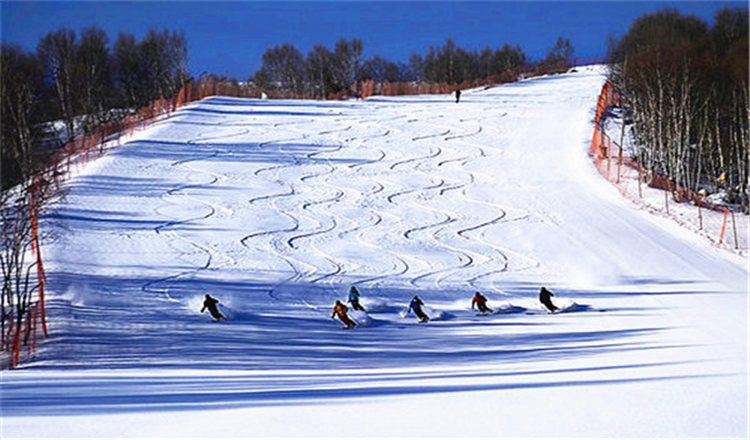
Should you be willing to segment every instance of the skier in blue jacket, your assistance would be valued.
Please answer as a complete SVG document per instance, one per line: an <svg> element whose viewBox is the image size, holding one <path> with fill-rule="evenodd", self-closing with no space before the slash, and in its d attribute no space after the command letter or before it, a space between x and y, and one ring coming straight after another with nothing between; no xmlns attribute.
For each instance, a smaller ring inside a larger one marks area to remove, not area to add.
<svg viewBox="0 0 750 440"><path fill-rule="evenodd" d="M352 286L350 289L348 296L348 301L351 305L354 310L365 311L364 307L360 304L359 300L360 298L360 294L356 287Z"/></svg>

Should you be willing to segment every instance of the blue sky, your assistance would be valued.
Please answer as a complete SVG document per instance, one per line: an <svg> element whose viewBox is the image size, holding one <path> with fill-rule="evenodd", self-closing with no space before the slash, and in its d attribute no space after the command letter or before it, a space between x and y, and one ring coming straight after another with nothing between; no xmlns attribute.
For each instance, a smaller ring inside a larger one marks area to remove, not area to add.
<svg viewBox="0 0 750 440"><path fill-rule="evenodd" d="M93 24L105 30L113 43L120 31L132 33L140 39L149 27L184 30L190 46L190 69L197 74L207 71L245 79L260 67L263 52L274 45L291 42L305 54L316 42L331 48L339 38L356 38L363 39L365 56L381 55L394 61L406 61L413 51L424 55L429 47L442 45L450 36L462 48L500 47L504 42L519 46L533 59L543 58L558 36L569 38L574 46L576 56L587 57L605 54L607 35L622 36L637 17L670 6L685 14L695 14L711 24L716 11L725 6L746 6L748 2L700 1L665 2L645 1L524 1L444 2L422 1L405 2L389 1L324 2L196 1L137 1L125 2L103 1L68 2L9 1L1 0L1 33L3 42L15 43L28 50L34 50L41 37L51 31L65 27L78 31Z"/></svg>

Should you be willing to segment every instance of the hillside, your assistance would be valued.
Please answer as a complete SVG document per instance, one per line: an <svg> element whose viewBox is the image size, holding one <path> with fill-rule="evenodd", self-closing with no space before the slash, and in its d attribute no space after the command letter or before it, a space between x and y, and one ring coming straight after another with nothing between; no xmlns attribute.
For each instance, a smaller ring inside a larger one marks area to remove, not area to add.
<svg viewBox="0 0 750 440"><path fill-rule="evenodd" d="M266 101L213 97L190 105L118 147L73 178L44 224L51 236L45 250L49 288L50 338L24 368L1 375L2 437L277 436L347 436L740 437L748 435L747 272L742 259L634 206L599 176L587 156L594 108L604 77L596 67L585 71L465 92L457 105L451 96L375 97L362 101ZM369 314L353 314L362 326L345 332L331 317L331 308L354 285L358 287ZM206 293L218 298L228 320L216 323L199 312ZM433 320L424 325L403 313L414 294L423 299ZM546 314L536 300L541 285L553 291L563 313ZM483 292L497 313L480 317L469 307L474 291Z"/></svg>

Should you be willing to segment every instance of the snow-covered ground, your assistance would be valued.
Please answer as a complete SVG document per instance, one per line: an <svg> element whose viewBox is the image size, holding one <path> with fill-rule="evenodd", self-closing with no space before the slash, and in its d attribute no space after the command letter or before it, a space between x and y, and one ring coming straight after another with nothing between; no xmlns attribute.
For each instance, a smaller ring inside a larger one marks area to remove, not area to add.
<svg viewBox="0 0 750 440"><path fill-rule="evenodd" d="M631 203L599 175L587 157L596 99L604 79L599 69L590 70L464 93L458 105L449 96L377 97L359 102L267 101L214 97L188 106L92 164L66 186L68 193L45 221L45 231L54 233L44 248L49 283L50 338L23 368L1 374L1 437L253 437L257 436L662 437L748 437L748 274L745 260ZM354 285L358 286L369 314L354 314L363 326L345 331L330 318L332 305ZM199 312L205 293L218 298L229 320L215 323ZM414 294L424 299L434 320L424 325L403 313ZM536 298L541 285L552 289L564 313L544 314ZM469 305L475 290L486 294L497 313L478 317Z"/></svg>

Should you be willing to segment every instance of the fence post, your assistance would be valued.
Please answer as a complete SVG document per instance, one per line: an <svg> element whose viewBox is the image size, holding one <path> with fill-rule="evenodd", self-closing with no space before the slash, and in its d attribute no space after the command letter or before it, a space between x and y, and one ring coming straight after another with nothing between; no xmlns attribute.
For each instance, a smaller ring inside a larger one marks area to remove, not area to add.
<svg viewBox="0 0 750 440"><path fill-rule="evenodd" d="M38 314L39 304L35 305L33 309L32 326L33 341L32 346L32 353L36 352L37 330L37 321L39 313Z"/></svg>
<svg viewBox="0 0 750 440"><path fill-rule="evenodd" d="M20 359L20 340L21 326L17 320L13 324L15 332L13 338L13 348L12 355L11 368L14 368L18 366Z"/></svg>
<svg viewBox="0 0 750 440"><path fill-rule="evenodd" d="M729 211L727 207L724 207L724 215L721 233L720 235L720 239L718 244L719 248L722 244L725 233L727 221Z"/></svg>
<svg viewBox="0 0 750 440"><path fill-rule="evenodd" d="M602 144L606 153L607 165L606 172L606 176L607 180L611 182L611 160L610 147L609 142L606 142L610 139L605 135L607 134L601 133L603 134L602 139Z"/></svg>
<svg viewBox="0 0 750 440"><path fill-rule="evenodd" d="M639 198L643 199L642 198L643 196L642 193L642 167L640 163L641 162L635 162L637 163L638 171L638 190Z"/></svg>
<svg viewBox="0 0 750 440"><path fill-rule="evenodd" d="M738 237L737 232L734 211L730 209L731 215L732 223L734 235L735 250L739 249Z"/></svg>
<svg viewBox="0 0 750 440"><path fill-rule="evenodd" d="M702 204L698 195L697 196L696 194L695 199L698 209L699 225L699 229L701 232L703 228L702 209Z"/></svg>

